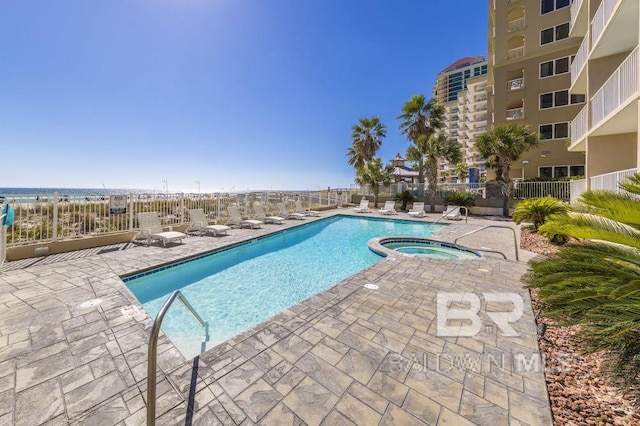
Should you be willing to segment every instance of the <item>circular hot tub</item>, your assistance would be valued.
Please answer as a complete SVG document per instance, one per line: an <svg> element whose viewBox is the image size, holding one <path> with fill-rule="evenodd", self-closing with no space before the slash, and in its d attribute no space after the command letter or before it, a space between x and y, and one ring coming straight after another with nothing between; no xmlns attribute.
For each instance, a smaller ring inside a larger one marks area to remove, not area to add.
<svg viewBox="0 0 640 426"><path fill-rule="evenodd" d="M375 238L369 241L369 248L377 254L385 257L396 254L408 256L419 256L443 259L460 259L477 258L481 256L478 253L460 246L448 243L432 240L426 238L404 237L383 237L381 238Z"/></svg>

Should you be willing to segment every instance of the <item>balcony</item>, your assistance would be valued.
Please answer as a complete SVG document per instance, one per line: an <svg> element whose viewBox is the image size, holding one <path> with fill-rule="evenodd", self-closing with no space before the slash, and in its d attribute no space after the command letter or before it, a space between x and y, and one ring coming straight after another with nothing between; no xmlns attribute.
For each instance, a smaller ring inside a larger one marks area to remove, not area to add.
<svg viewBox="0 0 640 426"><path fill-rule="evenodd" d="M520 108L516 108L508 109L507 112L506 120L509 121L520 119L524 118L524 109L525 108L521 107Z"/></svg>
<svg viewBox="0 0 640 426"><path fill-rule="evenodd" d="M525 19L526 18L522 17L508 22L508 32L513 32L518 31L525 28Z"/></svg>
<svg viewBox="0 0 640 426"><path fill-rule="evenodd" d="M603 0L596 12L591 22L591 43L589 59L595 59L615 54L632 50L637 46L638 42L639 23L638 18L640 3L636 0Z"/></svg>
<svg viewBox="0 0 640 426"><path fill-rule="evenodd" d="M570 35L573 37L582 37L586 35L588 31L587 4L590 2L582 0L574 0L571 5Z"/></svg>
<svg viewBox="0 0 640 426"><path fill-rule="evenodd" d="M571 64L570 71L571 69L571 94L582 94L587 92L587 81L586 72L583 73L589 52L590 44L590 40L589 33L587 33L584 38Z"/></svg>
<svg viewBox="0 0 640 426"><path fill-rule="evenodd" d="M570 129L571 143L569 147L569 151L585 151L585 145L584 136L586 135L588 128L588 105L586 105L576 116L570 125Z"/></svg>
<svg viewBox="0 0 640 426"><path fill-rule="evenodd" d="M524 77L519 77L521 78L518 78L507 81L507 89L511 91L512 90L516 90L524 88Z"/></svg>
<svg viewBox="0 0 640 426"><path fill-rule="evenodd" d="M512 59L524 56L524 46L520 46L520 47L513 48L508 50L507 53L507 59Z"/></svg>
<svg viewBox="0 0 640 426"><path fill-rule="evenodd" d="M623 62L591 99L591 128L594 129L602 123L613 112L625 103L628 99L637 94L639 87L638 81L640 77L639 71L638 54L638 48L636 48ZM623 128L614 129L613 133L611 129L599 132L599 134L607 134L624 133L637 130L637 116L629 118L635 119L635 127L630 128L628 123L621 123Z"/></svg>
<svg viewBox="0 0 640 426"><path fill-rule="evenodd" d="M633 176L638 171L638 168L630 169L613 172L591 177L590 180L590 190L607 190L619 193L625 193L627 192L619 188L618 184L626 181L627 178Z"/></svg>

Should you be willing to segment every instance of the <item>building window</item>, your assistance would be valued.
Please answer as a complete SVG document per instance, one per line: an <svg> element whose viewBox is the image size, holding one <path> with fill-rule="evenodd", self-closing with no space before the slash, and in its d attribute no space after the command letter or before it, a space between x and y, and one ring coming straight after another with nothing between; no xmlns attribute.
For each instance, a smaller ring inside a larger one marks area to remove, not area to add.
<svg viewBox="0 0 640 426"><path fill-rule="evenodd" d="M569 122L562 122L564 123L544 124L539 126L539 134L540 140L564 139L569 137Z"/></svg>
<svg viewBox="0 0 640 426"><path fill-rule="evenodd" d="M553 172L553 167L540 167L539 170L539 177L544 178L552 178Z"/></svg>
<svg viewBox="0 0 640 426"><path fill-rule="evenodd" d="M570 166L570 176L584 176L585 174L585 166L583 165L577 165L575 166Z"/></svg>
<svg viewBox="0 0 640 426"><path fill-rule="evenodd" d="M539 106L540 109L546 109L556 107L566 106L570 104L575 104L584 103L586 99L584 95L569 95L568 90L563 90L559 91L553 92L548 93L540 94L539 101L540 99Z"/></svg>
<svg viewBox="0 0 640 426"><path fill-rule="evenodd" d="M554 178L560 178L568 176L568 166L555 166L554 169Z"/></svg>
<svg viewBox="0 0 640 426"><path fill-rule="evenodd" d="M558 179L563 178L569 176L584 176L585 169L584 165L574 165L570 166L562 165L557 166L553 166L539 167L539 177L544 178L554 179Z"/></svg>
<svg viewBox="0 0 640 426"><path fill-rule="evenodd" d="M548 28L541 31L540 36L540 44L543 45L547 44L567 38L568 38L569 34L569 22L553 27Z"/></svg>
<svg viewBox="0 0 640 426"><path fill-rule="evenodd" d="M546 14L565 7L569 6L572 0L541 0L541 14Z"/></svg>
<svg viewBox="0 0 640 426"><path fill-rule="evenodd" d="M567 57L559 58L554 60L540 63L540 78L550 77L551 76L563 74L570 72L570 63L574 56L569 56Z"/></svg>

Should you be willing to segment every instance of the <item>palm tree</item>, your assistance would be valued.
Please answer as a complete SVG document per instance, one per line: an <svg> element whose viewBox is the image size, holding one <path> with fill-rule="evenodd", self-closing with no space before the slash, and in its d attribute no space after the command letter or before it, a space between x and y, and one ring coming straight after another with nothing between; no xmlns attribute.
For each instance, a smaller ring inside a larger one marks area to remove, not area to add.
<svg viewBox="0 0 640 426"><path fill-rule="evenodd" d="M393 178L392 174L394 169L391 165L383 166L381 158L375 158L370 161L366 162L364 166L357 171L357 175L355 180L360 186L367 185L371 186L374 196L374 207L378 207L378 198L380 187L390 185Z"/></svg>
<svg viewBox="0 0 640 426"><path fill-rule="evenodd" d="M469 168L467 164L465 163L457 163L455 167L454 172L458 179L459 179L460 183L464 183L464 180L468 177L469 173Z"/></svg>
<svg viewBox="0 0 640 426"><path fill-rule="evenodd" d="M358 123L352 127L352 145L348 150L347 156L349 164L353 166L358 170L362 168L366 162L371 161L382 144L382 140L386 135L386 126L380 122L380 118L375 116L371 118L361 118Z"/></svg>
<svg viewBox="0 0 640 426"><path fill-rule="evenodd" d="M443 134L433 135L428 138L424 135L418 138L415 144L407 149L407 158L413 161L423 162L425 169L425 174L427 179L429 190L430 211L435 212L435 200L437 189L438 167L441 160L444 159L454 164L459 162L462 156L460 146L456 141L446 138Z"/></svg>
<svg viewBox="0 0 640 426"><path fill-rule="evenodd" d="M437 131L443 127L444 108L433 98L426 103L424 95L414 95L402 106L402 114L396 118L403 120L400 125L400 129L402 133L407 135L407 139L417 146L419 138L423 137L429 140ZM418 185L423 184L424 180L423 158L418 158Z"/></svg>
<svg viewBox="0 0 640 426"><path fill-rule="evenodd" d="M493 168L496 174L496 180L502 184L502 190L504 198L503 205L503 216L508 216L509 204L512 197L513 188L513 184L510 178L510 171L512 163L520 158L521 155L530 149L539 145L538 135L530 130L527 126L516 124L506 124L508 125L497 126L492 130L481 135L477 141L477 146L480 153L487 161L487 167Z"/></svg>
<svg viewBox="0 0 640 426"><path fill-rule="evenodd" d="M632 194L617 194L607 191L586 191L580 199L585 211L553 216L540 228L540 232L561 234L588 240L564 245L555 257L532 263L532 272L525 280L530 287L539 288L539 295L549 316L559 318L568 325L580 325L578 338L585 342L587 351L596 352L604 350L617 376L629 384L635 380L640 372L640 204L634 194L640 194L640 175L636 174L624 187Z"/></svg>

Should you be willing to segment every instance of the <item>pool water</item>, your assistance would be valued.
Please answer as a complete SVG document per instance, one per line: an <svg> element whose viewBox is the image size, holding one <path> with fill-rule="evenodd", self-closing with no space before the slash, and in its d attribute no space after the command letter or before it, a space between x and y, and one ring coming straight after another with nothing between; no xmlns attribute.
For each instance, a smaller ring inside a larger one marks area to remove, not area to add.
<svg viewBox="0 0 640 426"><path fill-rule="evenodd" d="M154 318L172 291L179 289L209 325L211 338L205 345L209 348L240 333L297 303L328 288L380 260L379 256L369 250L367 243L369 239L386 235L429 236L441 226L421 222L340 216L336 216L293 229L151 273L124 280L150 315ZM175 302L163 320L162 329L187 359L201 353L204 330L180 302Z"/></svg>
<svg viewBox="0 0 640 426"><path fill-rule="evenodd" d="M455 259L474 258L478 255L470 251L458 249L428 242L424 242L419 244L398 242L399 243L394 243L382 244L385 247L401 253L447 259Z"/></svg>

